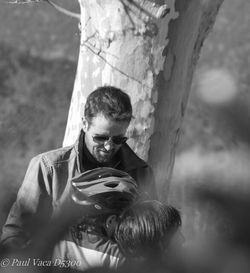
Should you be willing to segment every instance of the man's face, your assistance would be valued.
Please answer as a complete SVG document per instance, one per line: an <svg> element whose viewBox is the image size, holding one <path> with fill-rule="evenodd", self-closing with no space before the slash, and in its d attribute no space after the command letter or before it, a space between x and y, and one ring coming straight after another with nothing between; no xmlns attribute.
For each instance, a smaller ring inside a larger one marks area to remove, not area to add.
<svg viewBox="0 0 250 273"><path fill-rule="evenodd" d="M130 123L126 121L118 122L105 118L101 113L92 119L91 123L88 123L85 119L83 122L83 129L85 133L85 143L87 148L91 154L98 162L103 163L109 163L112 159L121 146L123 144L115 144L113 140L109 138L108 140L104 141L96 140L95 137L99 137L101 140L103 136L104 139L110 137L114 137L119 140L119 137L124 137L129 124Z"/></svg>

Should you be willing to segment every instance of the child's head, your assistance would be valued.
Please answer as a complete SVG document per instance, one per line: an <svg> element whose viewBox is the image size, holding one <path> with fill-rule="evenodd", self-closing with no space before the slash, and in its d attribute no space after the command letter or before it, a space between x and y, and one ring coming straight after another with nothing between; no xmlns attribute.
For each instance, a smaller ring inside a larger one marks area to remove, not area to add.
<svg viewBox="0 0 250 273"><path fill-rule="evenodd" d="M115 238L124 254L127 258L138 259L140 260L155 256L159 258L159 255L161 255L170 247L172 239L174 238L179 231L181 224L181 219L179 211L170 205L167 205L155 200L149 200L140 202L132 206L121 213L118 224L115 231Z"/></svg>

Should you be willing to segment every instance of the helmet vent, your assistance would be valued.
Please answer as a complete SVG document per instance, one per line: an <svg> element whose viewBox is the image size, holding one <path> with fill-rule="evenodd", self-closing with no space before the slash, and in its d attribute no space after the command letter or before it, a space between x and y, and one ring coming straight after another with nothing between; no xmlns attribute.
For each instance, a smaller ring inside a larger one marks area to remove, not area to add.
<svg viewBox="0 0 250 273"><path fill-rule="evenodd" d="M119 185L119 182L108 182L104 184L106 187L115 188Z"/></svg>

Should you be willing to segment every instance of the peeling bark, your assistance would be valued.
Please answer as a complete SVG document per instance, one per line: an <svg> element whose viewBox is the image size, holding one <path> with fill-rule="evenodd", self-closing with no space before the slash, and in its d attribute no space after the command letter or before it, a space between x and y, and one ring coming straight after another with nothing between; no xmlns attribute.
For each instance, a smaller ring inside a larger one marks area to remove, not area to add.
<svg viewBox="0 0 250 273"><path fill-rule="evenodd" d="M182 1L180 0L176 2L176 10L178 10L180 15L177 20L171 22L168 35L169 42L165 50L167 52L164 65L164 69L158 76L157 81L158 83L159 97L156 110L154 114L156 121L153 135L151 141L149 156L150 162L154 170L159 189L161 189L160 194L161 199L166 199L170 183L171 176L174 163L175 153L175 148L179 140L181 129L181 123L183 119L188 98L194 69L198 60L202 44L204 40L207 36L214 23L218 10L224 0L198 1Z"/></svg>
<svg viewBox="0 0 250 273"><path fill-rule="evenodd" d="M150 162L154 170L158 187L161 191L161 199L166 199L175 155L175 148L179 138L181 123L185 110L194 68L198 59L202 44L213 24L220 6L223 0L171 0L163 1L141 0L132 1L124 0L79 0L81 8L81 41L78 67L65 136L64 146L73 143L81 127L80 114L82 110L87 96L97 87L105 84L114 85L126 91L131 97L135 118L130 125L128 134L131 138L129 144L138 155Z"/></svg>

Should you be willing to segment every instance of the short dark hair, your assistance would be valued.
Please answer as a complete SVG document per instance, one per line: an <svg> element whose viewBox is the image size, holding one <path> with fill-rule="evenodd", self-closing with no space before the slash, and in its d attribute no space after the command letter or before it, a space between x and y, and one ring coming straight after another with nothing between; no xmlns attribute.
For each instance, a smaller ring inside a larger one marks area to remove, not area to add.
<svg viewBox="0 0 250 273"><path fill-rule="evenodd" d="M181 225L181 217L179 211L172 206L160 202L156 200L148 200L136 204L123 212L120 217L115 233L115 238L125 257L130 258L136 258L141 257L145 258L152 255L158 255L159 251L161 251L160 247L160 243L163 240L170 240L173 235Z"/></svg>
<svg viewBox="0 0 250 273"><path fill-rule="evenodd" d="M92 118L96 117L98 114L102 114L105 118L111 119L115 121L125 121L130 122L132 117L132 107L129 95L128 95L120 89L112 86L104 86L98 88L91 93L87 98L84 110L84 116L87 121L91 122Z"/></svg>

